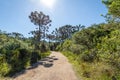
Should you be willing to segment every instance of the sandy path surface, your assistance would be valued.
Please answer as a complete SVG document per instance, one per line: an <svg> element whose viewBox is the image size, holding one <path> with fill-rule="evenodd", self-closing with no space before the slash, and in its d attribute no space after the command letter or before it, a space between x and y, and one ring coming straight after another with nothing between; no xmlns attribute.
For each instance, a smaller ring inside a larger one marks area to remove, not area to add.
<svg viewBox="0 0 120 80"><path fill-rule="evenodd" d="M50 56L46 58L43 59L34 65L33 67L26 70L20 73L15 76L14 80L78 80L72 68L71 64L70 64L65 56L58 52L52 52Z"/></svg>

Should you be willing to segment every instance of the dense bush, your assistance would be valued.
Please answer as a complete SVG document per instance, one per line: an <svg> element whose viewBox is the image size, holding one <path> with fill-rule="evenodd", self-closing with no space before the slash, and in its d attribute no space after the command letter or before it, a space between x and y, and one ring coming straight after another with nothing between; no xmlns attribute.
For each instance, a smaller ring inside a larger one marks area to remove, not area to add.
<svg viewBox="0 0 120 80"><path fill-rule="evenodd" d="M98 60L96 53L93 51L85 51L85 52L81 54L81 60L85 62L93 62L95 59Z"/></svg>
<svg viewBox="0 0 120 80"><path fill-rule="evenodd" d="M31 66L34 62L35 64L38 60L38 58L41 59L41 56L39 56L39 52L35 51L36 52L32 52L30 62Z"/></svg>
<svg viewBox="0 0 120 80"><path fill-rule="evenodd" d="M49 48L47 43L45 42L41 42L40 47L41 54L42 53L49 51Z"/></svg>
<svg viewBox="0 0 120 80"><path fill-rule="evenodd" d="M63 44L59 45L62 47L58 49L62 50L60 51L69 51L72 53L66 52L68 53L67 55L69 59L75 60L76 61L72 61L74 65L76 65L78 69L78 67L83 68L82 70L80 69L77 71L84 74L80 76L83 76L84 78L82 79L86 80L85 77L90 78L90 80L98 79L102 80L101 79L111 80L111 79L113 76L117 78L118 79L120 79L119 77L120 69L120 53L119 55L120 49L120 23L115 22L117 23L113 23L103 24L93 25L74 34L71 40L66 40ZM97 78L92 77L93 73L95 73L94 69L92 68L93 66L98 72L96 73L100 76L99 78L97 74L96 77ZM90 69L87 69L87 66L92 66L88 68ZM104 67L105 68L101 68L100 66ZM99 67L97 68L94 67ZM99 71L98 68L100 69ZM72 54L74 55L71 55ZM101 73L102 72L104 73Z"/></svg>
<svg viewBox="0 0 120 80"><path fill-rule="evenodd" d="M6 75L12 75L16 72L21 71L21 70L27 68L25 67L29 66L30 62L30 58L31 52L27 51L29 50L23 49L19 49L6 51L6 53L4 50L6 49L3 49L4 53L1 54L2 58L1 59L1 64L4 64L4 66L1 66L1 68L0 72L3 72L1 71L5 72L3 70L6 70L3 68L6 68L7 71L5 71L6 73ZM8 67L6 66L9 65ZM2 73L0 74L3 75Z"/></svg>
<svg viewBox="0 0 120 80"><path fill-rule="evenodd" d="M42 53L44 54L40 53L43 51L38 50L34 50L34 49L33 45L30 45L30 40L23 40L11 37L8 36L4 34L0 34L0 77L5 76L11 76L15 74L15 73L20 71L35 63L43 57L44 57L48 56L50 52L46 53ZM45 47L41 46L41 49L44 48L44 52L48 51L48 49L45 45Z"/></svg>
<svg viewBox="0 0 120 80"><path fill-rule="evenodd" d="M1 62L0 67L0 76L4 76L10 72L11 68L11 66L7 63L8 61L6 59L6 55L5 54L1 54L0 57L0 64Z"/></svg>

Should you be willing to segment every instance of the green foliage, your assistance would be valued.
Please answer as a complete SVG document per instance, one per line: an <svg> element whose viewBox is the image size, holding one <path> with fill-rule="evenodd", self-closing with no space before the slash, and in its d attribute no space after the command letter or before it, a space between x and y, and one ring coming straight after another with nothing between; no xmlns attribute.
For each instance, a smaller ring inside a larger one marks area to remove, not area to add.
<svg viewBox="0 0 120 80"><path fill-rule="evenodd" d="M31 12L31 15L30 13L29 18L33 24L38 26L39 27L35 30L30 32L34 37L33 38L34 41L33 42L36 50L39 50L40 49L39 44L40 46L40 42L42 39L42 37L45 41L46 33L47 31L48 33L48 30L51 25L50 23L53 21L49 19L51 18L47 15L46 16L43 12L33 11L35 12ZM41 46L46 47L44 45ZM44 49L44 48L43 47L43 49ZM42 52L43 52L43 51L42 50Z"/></svg>
<svg viewBox="0 0 120 80"><path fill-rule="evenodd" d="M71 40L67 40L63 43L63 47L60 46L61 49L60 50L62 49L63 51L66 50L70 50L70 47L72 43ZM62 45L62 44L61 43L61 45Z"/></svg>
<svg viewBox="0 0 120 80"><path fill-rule="evenodd" d="M57 28L51 33L54 34L54 37L53 37L56 42L62 42L66 40L66 39L70 39L74 33L78 32L79 31L85 27L86 26L80 25L75 26L69 25L65 25L63 26L58 28L57 30Z"/></svg>
<svg viewBox="0 0 120 80"><path fill-rule="evenodd" d="M30 56L30 52L28 50L24 49L17 49L15 50L10 50L5 52L7 53L2 54L6 57L5 58L4 62L1 63L5 64L4 63L10 64L9 65L8 69L10 66L10 69L7 73L6 75L3 76L9 75L11 76L16 72L21 71L21 70L26 68L28 66L28 62L30 61L29 57L30 58L29 54Z"/></svg>
<svg viewBox="0 0 120 80"><path fill-rule="evenodd" d="M9 72L11 68L9 64L7 63L1 63L0 66L0 78L1 76L5 76L5 75L9 73L7 72Z"/></svg>
<svg viewBox="0 0 120 80"><path fill-rule="evenodd" d="M23 39L23 40L20 38L13 37L9 35L9 36L3 33L1 33L0 36L0 77L13 76L15 73L20 71L26 68L35 63L42 58L47 56L51 53L50 52L42 54L40 50L34 50L32 43L31 45L31 40L26 38L27 39ZM45 51L48 51L48 47L44 48L47 50ZM43 48L42 46L41 49Z"/></svg>
<svg viewBox="0 0 120 80"><path fill-rule="evenodd" d="M41 58L41 56L39 56L39 52L37 51L33 52L32 51L31 58L30 62L31 60L30 64L32 65L32 64L37 62L39 57L40 60Z"/></svg>
<svg viewBox="0 0 120 80"><path fill-rule="evenodd" d="M63 54L67 56L70 61L71 62L72 62L76 69L76 70L81 77L82 75L82 79L85 80L112 80L110 79L115 78L119 80L120 66L120 53L119 55L120 49L120 23L114 22L113 23L103 24L93 25L74 34L71 40L66 40L63 44L59 45L61 46L60 50L65 52L65 53ZM68 52L69 50L71 52ZM68 51L66 52L64 51Z"/></svg>
<svg viewBox="0 0 120 80"><path fill-rule="evenodd" d="M108 10L108 14L109 13L116 17L120 18L120 0L103 0L103 3L107 6Z"/></svg>
<svg viewBox="0 0 120 80"><path fill-rule="evenodd" d="M49 47L48 47L47 43L43 42L40 44L40 49L41 53L43 53L49 51Z"/></svg>
<svg viewBox="0 0 120 80"><path fill-rule="evenodd" d="M48 51L40 54L41 56L41 58L45 58L45 57L50 55L50 51Z"/></svg>
<svg viewBox="0 0 120 80"><path fill-rule="evenodd" d="M96 53L95 53L91 51L85 51L85 52L81 54L81 60L85 62L93 62L97 57Z"/></svg>

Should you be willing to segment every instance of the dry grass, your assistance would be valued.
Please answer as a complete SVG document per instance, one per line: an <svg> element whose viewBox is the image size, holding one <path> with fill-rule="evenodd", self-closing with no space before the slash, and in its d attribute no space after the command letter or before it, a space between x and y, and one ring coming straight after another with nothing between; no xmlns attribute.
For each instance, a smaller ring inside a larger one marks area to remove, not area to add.
<svg viewBox="0 0 120 80"><path fill-rule="evenodd" d="M79 64L75 64L73 63L74 66L76 71L77 71L79 77L80 77L84 80L111 80L112 76L114 76L115 72L114 68L113 68L109 65L106 63L101 62L97 62L91 63L82 62Z"/></svg>

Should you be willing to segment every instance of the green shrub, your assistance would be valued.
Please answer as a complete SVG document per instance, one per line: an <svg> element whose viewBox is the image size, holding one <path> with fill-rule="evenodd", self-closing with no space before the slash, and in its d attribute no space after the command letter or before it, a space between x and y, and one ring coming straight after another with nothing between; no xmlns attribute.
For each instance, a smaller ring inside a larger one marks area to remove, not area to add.
<svg viewBox="0 0 120 80"><path fill-rule="evenodd" d="M8 57L7 60L7 64L8 62L10 66L11 64L11 69L8 75L12 76L13 74L22 70L23 69L25 69L27 64L29 60L29 58L28 54L29 54L27 50L23 49L19 49L15 50L12 50L11 53L8 54L12 54L10 56L6 55Z"/></svg>
<svg viewBox="0 0 120 80"><path fill-rule="evenodd" d="M19 55L19 61L23 63L21 63L23 66L24 69L26 67L29 66L30 62L30 56L31 58L30 54L31 56L31 52L26 49L19 49L20 54Z"/></svg>
<svg viewBox="0 0 120 80"><path fill-rule="evenodd" d="M50 55L51 52L49 51L48 52L40 53L41 57L41 58L45 58L45 57Z"/></svg>
<svg viewBox="0 0 120 80"><path fill-rule="evenodd" d="M31 40L29 39L19 39L9 36L5 34L0 34L0 77L11 76L13 76L15 73L20 71L24 69L32 64L36 63L39 60L43 57L45 57L49 55L49 53L41 54L42 51L43 52L49 51L49 48L47 43L46 41L44 45L43 42L39 47L39 49L37 50L32 50L34 49L34 45L32 44L33 45L29 45L31 44ZM41 52L40 51L41 49Z"/></svg>
<svg viewBox="0 0 120 80"><path fill-rule="evenodd" d="M93 62L96 58L97 60L97 56L95 52L91 51L85 51L85 52L81 54L81 60L87 62Z"/></svg>
<svg viewBox="0 0 120 80"><path fill-rule="evenodd" d="M0 77L3 76L4 76L9 73L9 72L11 68L11 66L9 64L5 63L1 63L0 66Z"/></svg>
<svg viewBox="0 0 120 80"><path fill-rule="evenodd" d="M31 66L33 63L37 63L36 62L39 60L37 59L42 57L40 56L38 51L34 51L33 53L32 51L30 62Z"/></svg>
<svg viewBox="0 0 120 80"><path fill-rule="evenodd" d="M43 53L49 51L49 47L48 47L47 43L43 42L41 42L40 47L39 45L41 53Z"/></svg>
<svg viewBox="0 0 120 80"><path fill-rule="evenodd" d="M61 43L62 47L61 45L61 50L65 51L68 50L69 51L72 44L72 41L70 40L66 40L63 44L63 46Z"/></svg>
<svg viewBox="0 0 120 80"><path fill-rule="evenodd" d="M111 23L113 24L108 23L110 24L105 24L93 25L90 27L82 30L74 34L71 40L66 40L61 46L60 44L60 49L62 49L62 51L68 51L64 53L63 54L68 57L68 58L73 64L78 69L76 69L79 73L80 76L82 76L83 80L110 80L114 77L111 76L114 76L119 80L120 66L120 53L119 55L120 49L120 25L119 23ZM119 25L115 25L118 24L119 24ZM69 51L71 52L67 52Z"/></svg>
<svg viewBox="0 0 120 80"><path fill-rule="evenodd" d="M14 43L9 43L4 45L3 48L7 50L14 50L20 48L20 44L18 43L12 42Z"/></svg>

